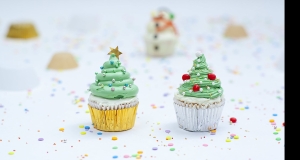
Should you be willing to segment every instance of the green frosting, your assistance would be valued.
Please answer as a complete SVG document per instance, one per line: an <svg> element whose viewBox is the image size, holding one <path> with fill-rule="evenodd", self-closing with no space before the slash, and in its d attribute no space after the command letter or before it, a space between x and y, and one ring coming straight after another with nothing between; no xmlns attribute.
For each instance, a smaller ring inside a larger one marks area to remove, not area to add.
<svg viewBox="0 0 300 160"><path fill-rule="evenodd" d="M90 90L94 96L96 96L108 99L118 99L134 97L136 96L138 92L138 87L134 84L134 79L130 79L130 75L131 74L126 71L125 67L121 66L121 64L119 60L113 52L110 56L109 61L106 61L100 69L101 69L101 73L96 73L95 72L96 76L95 82L90 85Z"/></svg>
<svg viewBox="0 0 300 160"><path fill-rule="evenodd" d="M179 93L187 97L193 97L202 98L213 99L223 95L223 90L221 86L221 82L219 79L211 80L208 78L208 74L213 72L208 67L204 54L202 54L196 58L193 62L193 66L189 71L190 78L189 80L185 80L183 84L178 88ZM193 87L196 83L200 86L200 90L198 91L193 91Z"/></svg>

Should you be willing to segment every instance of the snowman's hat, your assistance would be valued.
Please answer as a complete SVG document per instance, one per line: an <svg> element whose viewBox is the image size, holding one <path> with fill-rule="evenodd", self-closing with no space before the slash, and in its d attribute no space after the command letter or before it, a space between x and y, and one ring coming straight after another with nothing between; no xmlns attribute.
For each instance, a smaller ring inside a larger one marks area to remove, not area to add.
<svg viewBox="0 0 300 160"><path fill-rule="evenodd" d="M157 11L153 11L152 13L152 17L155 18L161 18L166 19L172 21L174 19L174 15L172 11L171 13L171 10L165 7L160 7Z"/></svg>

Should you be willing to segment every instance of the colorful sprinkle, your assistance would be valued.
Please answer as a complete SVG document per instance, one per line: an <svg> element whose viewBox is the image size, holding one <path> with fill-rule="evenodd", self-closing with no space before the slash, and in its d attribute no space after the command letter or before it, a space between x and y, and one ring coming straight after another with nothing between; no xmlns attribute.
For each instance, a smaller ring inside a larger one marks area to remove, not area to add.
<svg viewBox="0 0 300 160"><path fill-rule="evenodd" d="M279 141L282 139L279 137L277 137L276 140Z"/></svg>
<svg viewBox="0 0 300 160"><path fill-rule="evenodd" d="M271 123L276 121L273 120L275 119L270 119L269 122L271 122Z"/></svg>
<svg viewBox="0 0 300 160"><path fill-rule="evenodd" d="M115 146L111 149L119 149L117 148L119 147Z"/></svg>
<svg viewBox="0 0 300 160"><path fill-rule="evenodd" d="M169 143L168 146L173 146L173 143Z"/></svg>
<svg viewBox="0 0 300 160"><path fill-rule="evenodd" d="M175 151L175 148L170 148L170 151Z"/></svg>
<svg viewBox="0 0 300 160"><path fill-rule="evenodd" d="M111 157L115 159L119 157L115 155L116 156Z"/></svg>
<svg viewBox="0 0 300 160"><path fill-rule="evenodd" d="M209 145L207 144L203 144L204 147L207 147Z"/></svg>
<svg viewBox="0 0 300 160"><path fill-rule="evenodd" d="M38 141L43 141L45 139L41 138L38 138Z"/></svg>
<svg viewBox="0 0 300 160"><path fill-rule="evenodd" d="M98 132L97 135L102 135L102 133L100 132Z"/></svg>
<svg viewBox="0 0 300 160"><path fill-rule="evenodd" d="M117 140L118 139L115 135L114 137L113 135L112 140Z"/></svg>
<svg viewBox="0 0 300 160"><path fill-rule="evenodd" d="M81 132L81 135L86 135L86 132L82 131L84 132Z"/></svg>
<svg viewBox="0 0 300 160"><path fill-rule="evenodd" d="M158 148L157 147L153 147L152 150L157 150Z"/></svg>
<svg viewBox="0 0 300 160"><path fill-rule="evenodd" d="M129 158L131 156L127 155L122 156L125 158Z"/></svg>
<svg viewBox="0 0 300 160"><path fill-rule="evenodd" d="M277 116L277 114L273 114L273 116Z"/></svg>
<svg viewBox="0 0 300 160"><path fill-rule="evenodd" d="M9 155L14 155L14 152L8 152Z"/></svg>

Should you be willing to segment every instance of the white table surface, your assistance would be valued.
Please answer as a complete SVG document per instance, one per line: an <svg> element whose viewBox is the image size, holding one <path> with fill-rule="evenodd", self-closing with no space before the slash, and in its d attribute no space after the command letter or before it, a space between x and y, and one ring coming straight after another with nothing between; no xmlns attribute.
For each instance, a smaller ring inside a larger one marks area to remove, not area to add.
<svg viewBox="0 0 300 160"><path fill-rule="evenodd" d="M108 160L117 155L120 160L126 155L132 155L143 150L142 159L177 160L195 159L204 160L280 160L284 159L284 105L284 72L282 68L284 51L284 0L223 1L219 0L207 1L146 1L63 1L8 1L0 0L0 67L16 68L26 65L33 67L39 78L39 86L22 91L14 91L0 90L0 160L7 160L71 160L75 159ZM108 58L109 47L118 46L123 53L120 57L122 63L136 80L140 90L138 94L140 100L135 127L125 132L105 132L101 135L92 127L90 116L87 112L88 85L94 81L94 74ZM222 81L226 102L216 135L211 135L207 132L187 132L178 127L172 101L173 95L182 80L180 76L190 69L197 50L201 50L205 53L208 64ZM145 32L145 27L150 18L150 12L161 6L166 6L175 13L175 22L180 34L180 41L177 49L173 56L166 58L152 58L146 56L142 37ZM9 24L21 21L32 21L40 34L39 38L26 41L5 39ZM62 51L70 52L77 58L79 67L73 70L59 71L47 70L46 68L53 54ZM239 40L226 40L222 35L229 21L243 25L250 37ZM80 27L95 28L88 31L78 31L70 28L70 24L76 24ZM80 125L88 126L92 128L85 135L79 134L84 130ZM87 19L85 27L73 18L79 16L78 20ZM226 140L232 133L238 135L239 139ZM230 125L229 117L237 117L237 123ZM119 140L111 141L112 136L117 136ZM276 125L271 125L270 120L274 118ZM166 136L172 136L173 140L166 140ZM86 100L75 103L80 98ZM58 130L64 127L64 133ZM175 147L175 152L169 149ZM275 138L282 138L278 142ZM170 134L164 131L171 130ZM44 138L43 142L37 139ZM170 148L169 143L174 143ZM6 77L0 77L0 81ZM151 149L157 147L156 151Z"/></svg>

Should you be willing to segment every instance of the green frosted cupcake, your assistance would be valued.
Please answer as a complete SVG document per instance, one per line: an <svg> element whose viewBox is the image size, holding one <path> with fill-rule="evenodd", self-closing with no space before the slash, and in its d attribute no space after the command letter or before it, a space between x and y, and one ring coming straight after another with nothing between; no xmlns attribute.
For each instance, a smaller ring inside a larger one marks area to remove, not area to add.
<svg viewBox="0 0 300 160"><path fill-rule="evenodd" d="M182 77L183 83L179 86L178 91L174 96L174 105L177 117L177 121L180 128L190 131L207 131L214 130L217 128L222 112L225 101L223 94L223 90L220 79L216 78L216 76L211 69L208 68L204 54L200 53L196 53L197 58L193 61L193 65L188 74L184 74Z"/></svg>
<svg viewBox="0 0 300 160"><path fill-rule="evenodd" d="M109 60L104 63L100 68L102 73L95 73L95 82L90 85L90 89L91 93L88 100L88 106L90 111L91 117L94 127L99 130L106 131L122 131L130 129L134 126L137 108L138 108L139 101L137 97L138 87L134 83L134 78L130 78L130 73L126 71L125 67L121 65L119 58L120 52L117 46L114 50L112 47L109 53Z"/></svg>

